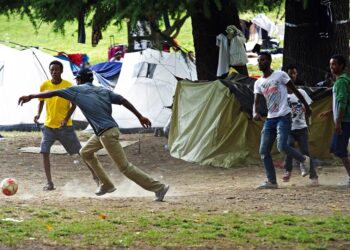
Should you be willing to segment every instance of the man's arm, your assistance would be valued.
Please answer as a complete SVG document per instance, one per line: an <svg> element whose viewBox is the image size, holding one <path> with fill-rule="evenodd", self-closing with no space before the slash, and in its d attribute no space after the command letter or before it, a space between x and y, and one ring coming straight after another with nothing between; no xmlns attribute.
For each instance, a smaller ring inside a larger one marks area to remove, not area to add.
<svg viewBox="0 0 350 250"><path fill-rule="evenodd" d="M40 101L38 105L38 110L37 114L34 118L34 122L37 124L39 119L44 105L44 101Z"/></svg>
<svg viewBox="0 0 350 250"><path fill-rule="evenodd" d="M342 129L341 124L342 124L345 112L345 109L343 108L339 108L338 114L336 118L335 125L335 132L338 134L342 134Z"/></svg>
<svg viewBox="0 0 350 250"><path fill-rule="evenodd" d="M310 116L311 114L311 110L309 105L306 101L302 94L299 92L295 86L292 81L289 81L286 85L297 97L302 103L303 104L305 108L305 112L306 116Z"/></svg>
<svg viewBox="0 0 350 250"><path fill-rule="evenodd" d="M20 97L17 104L22 106L23 104L28 102L35 98L50 98L56 96L60 96L60 93L57 91L48 91L40 93L36 94L33 94L25 96Z"/></svg>
<svg viewBox="0 0 350 250"><path fill-rule="evenodd" d="M133 113L135 114L135 115L139 120L143 127L147 128L151 127L151 123L148 118L142 116L139 112L127 99L123 99L123 100L121 104Z"/></svg>
<svg viewBox="0 0 350 250"><path fill-rule="evenodd" d="M61 127L66 126L66 125L68 121L71 117L76 108L76 104L71 103L71 106L68 112L67 113L66 117L64 119L61 123Z"/></svg>
<svg viewBox="0 0 350 250"><path fill-rule="evenodd" d="M341 81L337 81L336 91L335 98L337 100L335 100L337 107L337 111L335 123L335 131L337 134L341 134L342 132L341 124L342 124L344 118L345 112L345 110L347 106L348 100L346 83Z"/></svg>
<svg viewBox="0 0 350 250"><path fill-rule="evenodd" d="M262 96L261 94L255 94L254 97L253 114L253 119L258 121L261 120L262 120L262 116L257 111L259 107L260 103L260 98L261 100Z"/></svg>

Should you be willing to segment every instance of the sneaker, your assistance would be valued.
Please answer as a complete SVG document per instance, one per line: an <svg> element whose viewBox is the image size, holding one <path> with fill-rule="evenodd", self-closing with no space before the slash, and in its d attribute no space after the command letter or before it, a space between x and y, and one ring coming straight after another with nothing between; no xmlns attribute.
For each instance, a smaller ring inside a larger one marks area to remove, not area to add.
<svg viewBox="0 0 350 250"><path fill-rule="evenodd" d="M302 178L303 177L307 176L308 174L303 163L300 163L300 169Z"/></svg>
<svg viewBox="0 0 350 250"><path fill-rule="evenodd" d="M50 191L55 190L55 188L53 182L49 182L43 187L43 191Z"/></svg>
<svg viewBox="0 0 350 250"><path fill-rule="evenodd" d="M304 156L306 159L303 163L304 169L305 167L305 172L308 174L310 170L311 166L311 158L308 156L304 155Z"/></svg>
<svg viewBox="0 0 350 250"><path fill-rule="evenodd" d="M319 186L319 183L318 178L313 178L315 179L310 179L311 182L310 183L311 186Z"/></svg>
<svg viewBox="0 0 350 250"><path fill-rule="evenodd" d="M291 172L287 171L285 171L283 177L282 178L283 182L289 182L291 176Z"/></svg>
<svg viewBox="0 0 350 250"><path fill-rule="evenodd" d="M102 184L97 190L95 193L98 197L99 196L103 195L107 193L111 193L115 191L117 189L113 186L109 188L104 188Z"/></svg>
<svg viewBox="0 0 350 250"><path fill-rule="evenodd" d="M156 199L154 200L158 202L164 201L163 200L166 194L169 189L170 186L169 185L165 185L160 191L155 192Z"/></svg>
<svg viewBox="0 0 350 250"><path fill-rule="evenodd" d="M263 182L261 185L260 185L256 188L258 189L277 189L278 187L277 183L272 183L268 181Z"/></svg>
<svg viewBox="0 0 350 250"><path fill-rule="evenodd" d="M345 181L337 183L337 186L342 187L349 187L350 189L350 177Z"/></svg>

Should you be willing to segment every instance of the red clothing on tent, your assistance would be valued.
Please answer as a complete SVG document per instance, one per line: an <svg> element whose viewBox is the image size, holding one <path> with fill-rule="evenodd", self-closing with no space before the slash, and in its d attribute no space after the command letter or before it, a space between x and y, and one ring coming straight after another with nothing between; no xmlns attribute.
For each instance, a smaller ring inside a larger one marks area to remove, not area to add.
<svg viewBox="0 0 350 250"><path fill-rule="evenodd" d="M68 56L71 62L79 66L81 66L83 62L82 54L68 54Z"/></svg>

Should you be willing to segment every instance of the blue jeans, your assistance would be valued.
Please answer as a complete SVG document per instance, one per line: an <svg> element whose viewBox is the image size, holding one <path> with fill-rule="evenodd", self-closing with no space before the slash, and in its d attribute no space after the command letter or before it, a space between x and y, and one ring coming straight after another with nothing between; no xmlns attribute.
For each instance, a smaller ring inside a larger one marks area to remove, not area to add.
<svg viewBox="0 0 350 250"><path fill-rule="evenodd" d="M290 114L280 117L273 118L269 118L265 121L263 129L261 134L260 151L261 158L262 158L266 174L268 181L272 183L276 183L276 174L271 155L272 147L277 137L277 148L279 152L284 154L301 162L305 162L305 157L295 149L289 146L287 142L288 138L291 128L291 124L292 120Z"/></svg>
<svg viewBox="0 0 350 250"><path fill-rule="evenodd" d="M303 128L301 129L296 129L291 131L288 138L288 145L294 148L296 143L298 144L300 151L303 155L305 155L309 156L308 137L308 130L307 128ZM293 159L289 156L287 155L285 159L285 163L284 167L286 171L291 172L293 168ZM318 178L316 171L313 164L312 160L311 159L310 174L310 179L314 179Z"/></svg>

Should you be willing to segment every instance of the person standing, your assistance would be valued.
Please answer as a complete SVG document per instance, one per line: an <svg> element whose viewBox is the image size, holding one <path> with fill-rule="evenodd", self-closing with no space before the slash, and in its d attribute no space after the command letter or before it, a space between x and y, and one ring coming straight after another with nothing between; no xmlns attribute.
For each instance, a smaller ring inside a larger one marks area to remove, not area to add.
<svg viewBox="0 0 350 250"><path fill-rule="evenodd" d="M305 109L302 103L288 87L288 104L291 109L292 121L291 129L290 133L288 137L288 145L295 148L295 143L297 143L299 147L301 153L310 157L308 143L308 134L309 136L307 117L305 117ZM293 166L293 160L288 154L285 158L284 168L285 170L282 181L289 182L292 172ZM310 167L309 176L311 181L311 185L316 186L318 185L318 177L314 166L311 160ZM308 104L311 105L312 101L306 92L302 89L298 89ZM303 176L304 178L307 174L303 163L299 163L302 177Z"/></svg>
<svg viewBox="0 0 350 250"><path fill-rule="evenodd" d="M298 71L296 66L292 64L291 64L287 66L286 71L289 76L291 79L294 85L299 86L306 86L307 84L299 79L298 76Z"/></svg>
<svg viewBox="0 0 350 250"><path fill-rule="evenodd" d="M331 153L340 158L342 161L348 175L348 179L346 185L350 187L350 164L347 147L349 142L350 134L350 80L349 76L345 73L346 63L346 58L341 55L333 55L330 60L330 68L331 72L336 78L333 88L333 101L332 110L321 113L320 116L323 117L329 116L332 112L335 126L335 130L333 135L331 147Z"/></svg>
<svg viewBox="0 0 350 250"><path fill-rule="evenodd" d="M44 125L42 128L41 153L43 157L43 162L45 174L47 179L47 183L43 188L44 191L50 191L55 189L51 174L50 151L53 144L58 139L65 149L70 155L74 154L78 154L81 147L80 143L74 129L71 116L76 108L76 105L67 100L57 96L50 99L46 99L40 98L39 100L38 111L34 118L34 121L37 125L45 103L46 105L46 116ZM49 64L49 68L52 79L47 81L43 82L40 88L40 92L57 90L72 86L72 83L62 79L61 76L63 72L63 64L59 61L55 60ZM90 169L96 182L98 182L97 176Z"/></svg>
<svg viewBox="0 0 350 250"><path fill-rule="evenodd" d="M291 127L291 111L287 101L287 86L293 92L304 105L307 115L311 115L311 110L304 98L298 91L288 75L282 71L275 71L271 69L271 65L272 59L270 54L266 52L261 52L258 58L258 63L259 69L263 72L263 76L256 81L254 85L254 97L253 116L254 120L262 120L262 116L259 112L261 103L261 98L265 98L268 111L267 118L264 124L261 135L260 148L259 152L262 158L267 178L268 179L256 188L261 189L273 189L278 188L275 169L272 161L271 152L272 146L277 138L277 147L278 151L295 159L304 164L306 168L310 168L310 158L307 156L300 153L293 148L289 146L287 142Z"/></svg>
<svg viewBox="0 0 350 250"><path fill-rule="evenodd" d="M76 78L78 86L74 86L63 89L37 94L19 97L18 103L22 105L34 98L50 98L58 96L71 101L79 107L87 119L93 129L95 134L90 138L85 146L80 151L82 158L94 171L100 180L101 184L95 194L99 196L108 193L114 192L116 189L102 166L95 153L102 148L106 149L109 156L123 174L130 179L145 189L154 192L156 197L155 201L162 201L170 186L153 179L140 169L129 162L119 141L119 131L118 126L112 115L112 104L117 104L122 105L131 111L139 120L142 126L147 128L151 126L151 122L147 118L142 116L128 100L108 89L101 87L94 86L92 83L93 79L93 74L91 70L87 69L83 69L78 72Z"/></svg>

